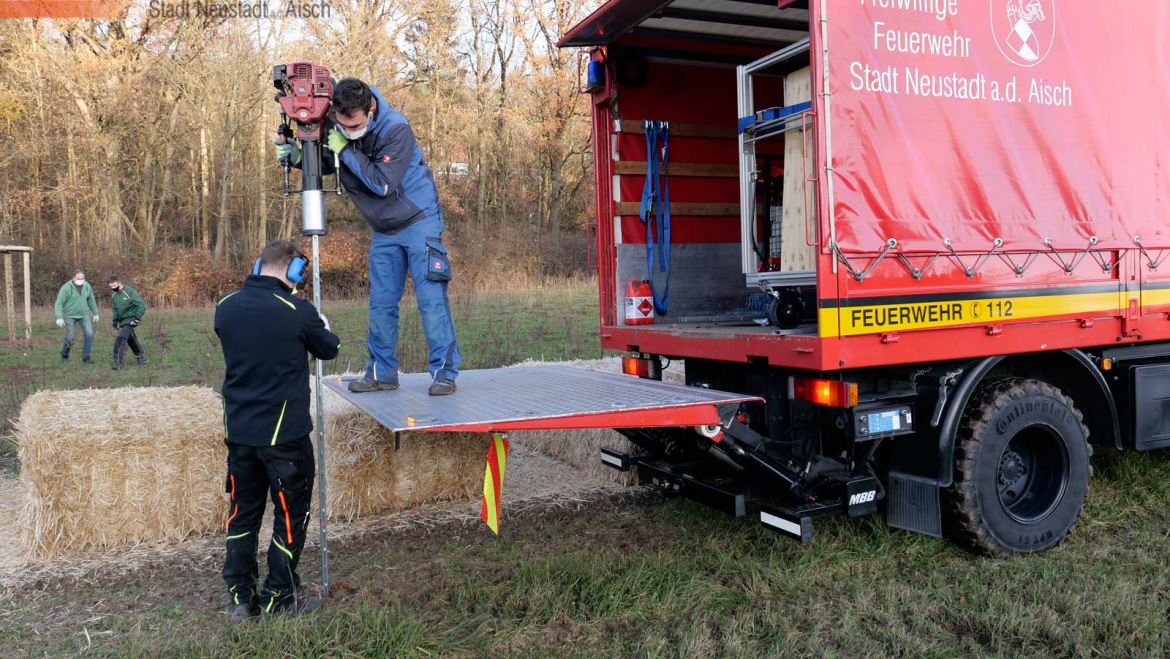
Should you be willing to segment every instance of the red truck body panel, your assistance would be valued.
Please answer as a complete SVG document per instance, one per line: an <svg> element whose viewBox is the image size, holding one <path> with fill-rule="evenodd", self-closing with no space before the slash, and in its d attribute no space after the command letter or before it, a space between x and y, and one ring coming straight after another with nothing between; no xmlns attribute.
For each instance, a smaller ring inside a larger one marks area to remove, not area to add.
<svg viewBox="0 0 1170 659"><path fill-rule="evenodd" d="M630 206L640 198L645 177L621 168L623 161L646 162L644 137L619 130L620 122L654 120L735 127L734 69L651 57L646 83L633 89L608 78L605 90L592 94L602 347L688 358L749 362L823 371L1170 339L1170 280L1155 267L1170 250L1170 128L1165 123L1170 97L1170 5L1156 0L1112 3L1011 0L917 3L942 8L937 12L884 8L885 2L808 2L817 160L809 188L817 199L816 330L782 334L762 328L699 328L682 323L624 326L618 312L629 269L619 278L619 250L646 243L646 230ZM757 59L775 50L751 45L670 39L638 33L634 19L671 3L613 0L566 37L565 43L593 43L595 60L620 46ZM690 247L709 249L740 241L738 210L725 216L674 214L675 260ZM735 139L671 135L671 162L729 165L737 161ZM672 178L672 203L738 204L735 178ZM784 104L757 86L758 106Z"/></svg>

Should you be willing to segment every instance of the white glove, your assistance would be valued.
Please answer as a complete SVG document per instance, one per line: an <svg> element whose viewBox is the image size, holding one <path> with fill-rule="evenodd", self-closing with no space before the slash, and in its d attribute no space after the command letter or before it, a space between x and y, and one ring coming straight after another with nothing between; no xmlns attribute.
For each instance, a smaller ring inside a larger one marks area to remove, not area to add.
<svg viewBox="0 0 1170 659"><path fill-rule="evenodd" d="M55 320L58 327L64 327L65 325L65 320L59 318Z"/></svg>
<svg viewBox="0 0 1170 659"><path fill-rule="evenodd" d="M330 325L329 321L326 316L322 313L319 312L319 315L324 324L326 330L330 330Z"/></svg>
<svg viewBox="0 0 1170 659"><path fill-rule="evenodd" d="M93 322L95 323L99 322L99 316L98 314L94 314L93 317Z"/></svg>

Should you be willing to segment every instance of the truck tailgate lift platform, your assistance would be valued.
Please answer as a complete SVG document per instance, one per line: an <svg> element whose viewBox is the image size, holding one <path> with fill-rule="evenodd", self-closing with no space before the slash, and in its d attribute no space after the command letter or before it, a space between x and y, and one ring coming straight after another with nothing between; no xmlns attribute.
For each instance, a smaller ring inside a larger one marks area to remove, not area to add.
<svg viewBox="0 0 1170 659"><path fill-rule="evenodd" d="M457 394L433 398L426 393L432 378L427 374L402 374L399 389L356 394L348 391L345 379L328 377L325 385L392 431L498 432L528 430L676 427L715 425L728 418L741 403L759 401L758 397L566 367L544 366L463 371L459 376Z"/></svg>

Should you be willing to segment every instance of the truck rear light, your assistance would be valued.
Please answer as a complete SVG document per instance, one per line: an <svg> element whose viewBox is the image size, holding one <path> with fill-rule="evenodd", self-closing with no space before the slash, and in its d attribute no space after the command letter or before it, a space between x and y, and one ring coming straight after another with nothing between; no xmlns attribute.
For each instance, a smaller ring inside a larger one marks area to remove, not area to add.
<svg viewBox="0 0 1170 659"><path fill-rule="evenodd" d="M654 357L623 357L622 363L623 369L623 373L647 379L661 380L661 368L659 362Z"/></svg>
<svg viewBox="0 0 1170 659"><path fill-rule="evenodd" d="M824 406L842 408L850 408L856 406L858 402L858 385L840 381L803 378L792 378L791 398Z"/></svg>

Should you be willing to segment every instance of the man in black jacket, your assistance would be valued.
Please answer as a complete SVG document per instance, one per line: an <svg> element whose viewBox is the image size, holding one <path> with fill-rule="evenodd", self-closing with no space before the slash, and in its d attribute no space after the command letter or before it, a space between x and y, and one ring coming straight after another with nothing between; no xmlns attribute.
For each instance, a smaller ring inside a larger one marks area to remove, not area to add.
<svg viewBox="0 0 1170 659"><path fill-rule="evenodd" d="M325 360L336 358L341 343L324 318L310 303L290 294L309 262L289 241L273 241L262 250L256 274L247 277L244 287L222 297L217 304L214 327L222 345L226 368L223 390L228 467L226 488L231 497L223 575L230 591L232 621L260 614L305 613L320 607L320 599L297 602L296 591L299 584L297 566L306 536L315 472L311 431L308 355ZM260 595L256 595L258 534L269 492L274 504L273 536L268 551L268 575Z"/></svg>

